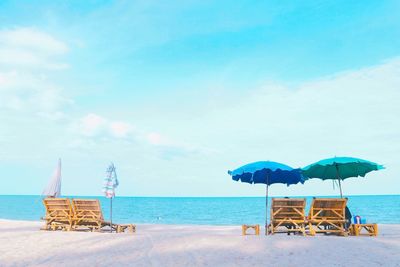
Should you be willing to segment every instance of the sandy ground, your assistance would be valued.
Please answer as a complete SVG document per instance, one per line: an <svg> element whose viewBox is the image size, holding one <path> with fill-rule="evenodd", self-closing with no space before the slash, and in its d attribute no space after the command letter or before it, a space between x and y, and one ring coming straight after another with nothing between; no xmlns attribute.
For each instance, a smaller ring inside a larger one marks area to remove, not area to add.
<svg viewBox="0 0 400 267"><path fill-rule="evenodd" d="M400 225L379 225L380 235L376 237L351 237L323 236L307 237L279 234L272 236L241 236L241 226L191 226L169 225L138 225L136 234L119 234L82 232L40 231L41 222L33 222L0 220L0 266L319 266L400 266Z"/></svg>

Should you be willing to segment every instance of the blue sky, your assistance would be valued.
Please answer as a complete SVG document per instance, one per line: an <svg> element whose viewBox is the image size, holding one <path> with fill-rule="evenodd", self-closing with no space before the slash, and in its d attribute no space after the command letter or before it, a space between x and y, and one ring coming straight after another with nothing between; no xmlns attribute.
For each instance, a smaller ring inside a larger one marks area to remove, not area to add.
<svg viewBox="0 0 400 267"><path fill-rule="evenodd" d="M0 6L0 112L0 167L4 177L0 194L40 194L56 165L58 156L63 160L63 193L70 195L100 195L104 171L111 160L115 163L120 179L119 195L132 196L255 196L264 194L264 187L232 182L226 172L249 162L261 160L275 160L297 168L323 158L342 155L359 157L385 164L386 170L369 174L366 179L347 179L343 189L345 194L399 194L400 182L396 177L399 172L400 128L396 122L400 113L400 22L398 1L226 1L72 1L68 3L49 1L1 1ZM332 183L313 180L303 186L273 186L271 193L277 195L333 195Z"/></svg>

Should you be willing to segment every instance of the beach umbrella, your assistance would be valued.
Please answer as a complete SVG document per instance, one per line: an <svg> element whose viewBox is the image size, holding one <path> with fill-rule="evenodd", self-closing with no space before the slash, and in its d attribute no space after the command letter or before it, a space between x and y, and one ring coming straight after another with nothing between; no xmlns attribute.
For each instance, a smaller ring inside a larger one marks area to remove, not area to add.
<svg viewBox="0 0 400 267"><path fill-rule="evenodd" d="M105 197L110 199L110 232L112 232L112 201L115 196L115 190L117 186L118 188L119 183L116 172L116 168L112 162L107 169L106 171L106 175L104 181L103 192L105 195Z"/></svg>
<svg viewBox="0 0 400 267"><path fill-rule="evenodd" d="M61 159L59 159L58 162L57 166L52 176L49 181L49 182L45 188L42 193L42 196L51 197L59 197L61 194Z"/></svg>
<svg viewBox="0 0 400 267"><path fill-rule="evenodd" d="M309 178L318 178L324 180L330 179L338 181L340 190L340 194L341 198L343 197L341 185L341 180L351 177L364 177L368 172L379 170L384 168L383 166L373 162L357 158L349 157L335 157L322 160L302 168L303 175Z"/></svg>
<svg viewBox="0 0 400 267"><path fill-rule="evenodd" d="M300 183L298 182L304 183L304 178L301 173L301 169L295 169L291 167L284 164L271 161L260 161L258 162L250 163L232 171L228 171L228 174L231 175L233 180L238 181L245 182L251 184L266 184L266 227L268 224L268 189L271 184L279 183L288 185Z"/></svg>

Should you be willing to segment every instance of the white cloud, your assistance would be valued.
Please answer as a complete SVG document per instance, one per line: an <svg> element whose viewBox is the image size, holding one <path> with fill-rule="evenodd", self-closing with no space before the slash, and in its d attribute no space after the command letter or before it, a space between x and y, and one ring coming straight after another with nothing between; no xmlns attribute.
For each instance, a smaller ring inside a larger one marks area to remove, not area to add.
<svg viewBox="0 0 400 267"><path fill-rule="evenodd" d="M247 95L243 95L229 103L221 102L219 111L214 110L206 116L211 122L229 124L229 128L244 132L251 128L266 132L279 138L276 134L277 129L296 128L296 132L301 131L311 133L327 129L336 131L329 133L336 136L340 129L363 127L379 123L386 122L387 118L395 118L400 110L400 105L397 104L400 100L400 59L394 59L378 66L345 72L292 86L278 83L268 83L260 88L253 89ZM391 131L395 129L400 130L397 126L391 125L386 130ZM295 137L295 133L287 132L281 134ZM306 126L315 127L310 129Z"/></svg>
<svg viewBox="0 0 400 267"><path fill-rule="evenodd" d="M29 51L24 48L0 48L0 64L3 65L14 66L28 68L40 68L52 70L60 70L68 68L68 64L64 63L56 62L52 62L52 59L47 55L39 54L34 51Z"/></svg>
<svg viewBox="0 0 400 267"><path fill-rule="evenodd" d="M116 120L114 121L94 113L89 113L78 120L78 122L73 122L72 128L74 128L76 133L84 136L96 138L98 137L103 138L108 138L121 139L119 138L138 139L145 140L149 143L153 145L161 145L161 143L153 143L154 139L145 138L145 137L153 134L147 134L143 131L138 130L133 124L125 121ZM163 138L160 134L155 134L159 139Z"/></svg>
<svg viewBox="0 0 400 267"><path fill-rule="evenodd" d="M54 59L68 52L68 46L63 42L46 33L33 28L16 28L12 29L6 29L0 30L0 66L11 66L23 68L39 68L53 70L63 69L68 67L67 63L60 62Z"/></svg>
<svg viewBox="0 0 400 267"><path fill-rule="evenodd" d="M31 49L49 54L64 54L69 50L66 44L58 40L52 36L46 33L33 28L25 28L5 29L0 31L0 45L15 47L23 47Z"/></svg>
<svg viewBox="0 0 400 267"><path fill-rule="evenodd" d="M114 121L94 113L89 113L78 120L78 122L72 122L72 128L75 129L74 132L87 137L100 138L112 138L116 139L131 138L135 138L138 134L135 130L134 125L128 122L120 121Z"/></svg>
<svg viewBox="0 0 400 267"><path fill-rule="evenodd" d="M147 139L150 144L155 145L169 145L172 143L168 140L163 136L159 133L153 132L147 134Z"/></svg>
<svg viewBox="0 0 400 267"><path fill-rule="evenodd" d="M127 137L129 133L131 133L133 129L133 127L131 124L124 122L120 122L116 121L118 122L111 122L109 126L110 128L111 134L116 137L123 138L123 137Z"/></svg>
<svg viewBox="0 0 400 267"><path fill-rule="evenodd" d="M170 160L177 157L182 157L197 154L201 151L195 146L187 145L183 143L174 141L166 136L158 132L150 132L136 127L131 123L124 121L114 121L93 113L90 113L81 118L77 122L73 122L71 127L74 133L86 138L75 138L70 145L73 147L77 144L81 147L85 146L93 148L96 143L103 145L113 143L117 144L120 141L125 141L125 144L134 144L141 147L146 150L147 148L147 153L154 153L157 158L162 159Z"/></svg>
<svg viewBox="0 0 400 267"><path fill-rule="evenodd" d="M35 113L47 118L58 119L65 116L61 112L65 106L71 104L72 100L67 97L64 91L57 83L52 81L51 71L62 69L68 66L58 58L68 52L68 46L63 42L46 33L34 28L27 28L22 28L4 29L0 30L0 109L7 109L15 111L23 112Z"/></svg>
<svg viewBox="0 0 400 267"><path fill-rule="evenodd" d="M78 120L78 123L73 123L73 127L78 134L89 137L112 138L118 139L122 138L135 139L139 140L144 141L152 145L167 145L171 144L167 141L167 138L158 133L152 132L147 134L145 131L137 129L133 124L125 121L119 121L121 120L114 121L94 113L89 113Z"/></svg>
<svg viewBox="0 0 400 267"><path fill-rule="evenodd" d="M94 136L97 134L101 133L102 129L106 128L106 120L100 116L95 114L89 114L80 119L79 128L79 130L83 135L88 136Z"/></svg>
<svg viewBox="0 0 400 267"><path fill-rule="evenodd" d="M0 109L8 109L16 111L39 113L43 114L48 113L60 112L64 106L72 104L72 100L65 96L62 89L54 85L44 75L12 70L13 71L1 72L0 70Z"/></svg>

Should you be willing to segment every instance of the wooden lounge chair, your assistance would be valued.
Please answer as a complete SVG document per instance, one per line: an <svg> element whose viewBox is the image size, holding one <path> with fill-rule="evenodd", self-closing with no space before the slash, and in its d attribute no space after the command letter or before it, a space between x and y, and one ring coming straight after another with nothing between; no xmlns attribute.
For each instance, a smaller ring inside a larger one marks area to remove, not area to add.
<svg viewBox="0 0 400 267"><path fill-rule="evenodd" d="M60 229L69 231L72 227L73 215L71 204L68 198L46 198L42 200L46 210L46 214L43 218L45 221L45 226L41 229L46 230L55 230Z"/></svg>
<svg viewBox="0 0 400 267"><path fill-rule="evenodd" d="M110 222L105 221L103 216L99 200L95 199L73 199L72 202L74 216L73 217L73 228L76 229L83 228L87 228L93 231L99 231L105 226L110 226ZM135 232L136 228L134 224L116 224L112 223L112 229L119 233L125 231L125 229L129 229L130 232Z"/></svg>
<svg viewBox="0 0 400 267"><path fill-rule="evenodd" d="M346 219L345 216L345 210L347 202L346 198L341 199L329 198L314 198L311 205L308 218L308 222L309 230L311 235L315 235L315 233L336 233L343 236L347 236L348 234L345 228Z"/></svg>
<svg viewBox="0 0 400 267"><path fill-rule="evenodd" d="M302 233L305 237L305 226L306 222L305 209L306 199L302 198L302 199L277 198L273 198L271 206L271 222L268 226L267 230L268 234L272 234L281 232L288 233L293 232L297 232Z"/></svg>
<svg viewBox="0 0 400 267"><path fill-rule="evenodd" d="M73 199L72 202L74 216L73 217L73 229L84 228L88 228L93 231L100 231L101 228L105 226L110 226L110 222L103 221L104 219L101 208L99 200L95 199Z"/></svg>

